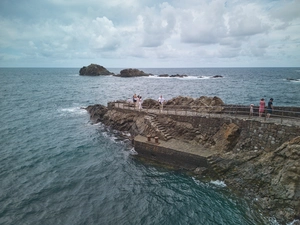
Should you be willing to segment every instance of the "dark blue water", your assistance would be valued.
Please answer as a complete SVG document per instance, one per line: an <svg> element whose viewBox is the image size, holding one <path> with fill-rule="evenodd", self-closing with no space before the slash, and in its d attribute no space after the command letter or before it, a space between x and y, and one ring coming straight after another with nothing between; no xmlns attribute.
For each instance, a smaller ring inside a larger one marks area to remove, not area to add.
<svg viewBox="0 0 300 225"><path fill-rule="evenodd" d="M188 74L189 78L159 78L155 76L147 78L89 77L78 75L79 68L63 69L24 69L0 68L0 201L0 224L150 224L267 224L273 223L259 214L251 204L230 194L222 182L204 182L180 172L139 161L132 153L132 148L126 140L119 139L118 135L99 124L93 125L89 120L89 115L80 108L97 103L105 104L109 101L130 98L135 93L142 95L144 99L149 98L157 99L161 93L168 100L179 95L195 97L205 96L220 96L226 104L258 104L260 97L274 97L274 105L285 105L300 106L300 82L286 80L286 78L300 79L300 68L211 69L142 69L153 74ZM214 75L223 75L222 79L209 79ZM108 69L117 74L121 69Z"/></svg>

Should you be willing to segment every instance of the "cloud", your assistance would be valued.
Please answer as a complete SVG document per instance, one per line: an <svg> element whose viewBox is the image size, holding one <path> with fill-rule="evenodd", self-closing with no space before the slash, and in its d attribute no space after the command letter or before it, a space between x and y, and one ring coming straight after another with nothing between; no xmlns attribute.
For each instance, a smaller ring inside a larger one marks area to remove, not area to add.
<svg viewBox="0 0 300 225"><path fill-rule="evenodd" d="M237 0L233 1L217 0L212 1L200 0L173 1L155 0L130 0L126 1L114 0L107 1L101 0L72 1L64 0L27 1L9 0L2 0L0 4L0 66L38 65L59 66L75 66L90 62L105 62L112 66L122 67L129 63L129 67L173 66L199 66L199 62L204 66L231 66L238 62L237 66L252 66L265 64L267 66L299 66L300 15L297 11L300 5L299 1L288 0L282 1L247 1Z"/></svg>

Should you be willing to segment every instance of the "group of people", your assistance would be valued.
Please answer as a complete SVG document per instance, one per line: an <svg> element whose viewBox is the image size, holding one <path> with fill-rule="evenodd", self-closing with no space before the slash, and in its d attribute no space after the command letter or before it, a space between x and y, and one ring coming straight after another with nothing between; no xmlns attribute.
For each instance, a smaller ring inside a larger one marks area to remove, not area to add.
<svg viewBox="0 0 300 225"><path fill-rule="evenodd" d="M267 114L266 118L270 118L270 117L272 113L274 108L273 103L273 98L270 98L270 99L267 105ZM259 117L263 117L262 116L265 111L266 104L264 98L262 98L259 103ZM253 116L253 110L254 104L251 104L250 107L250 116Z"/></svg>
<svg viewBox="0 0 300 225"><path fill-rule="evenodd" d="M142 101L142 96L134 94L132 98L132 102L133 102L135 108L139 107L138 108L139 110L143 109L142 107L143 99ZM163 105L165 101L165 100L162 96L161 94L158 99L158 102L160 106L160 110L162 111L163 109ZM128 101L130 101L129 99Z"/></svg>
<svg viewBox="0 0 300 225"><path fill-rule="evenodd" d="M142 96L134 94L133 96L133 100L132 98L134 105L134 107L138 106L138 109L141 110L142 109L142 105L143 99L142 101Z"/></svg>

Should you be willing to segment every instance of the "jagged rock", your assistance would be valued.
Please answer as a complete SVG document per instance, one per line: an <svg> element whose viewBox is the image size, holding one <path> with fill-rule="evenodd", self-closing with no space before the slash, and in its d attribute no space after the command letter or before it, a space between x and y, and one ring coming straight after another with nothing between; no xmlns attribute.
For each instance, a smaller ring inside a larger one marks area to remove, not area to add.
<svg viewBox="0 0 300 225"><path fill-rule="evenodd" d="M103 120L103 116L105 115L108 110L108 108L102 105L98 104L94 105L91 105L86 108L85 109L89 112L91 120L97 123L102 121Z"/></svg>
<svg viewBox="0 0 300 225"><path fill-rule="evenodd" d="M189 97L177 96L179 97L172 98L172 99L167 101L165 105L168 106L184 106L189 105L194 102L194 99L190 97Z"/></svg>
<svg viewBox="0 0 300 225"><path fill-rule="evenodd" d="M182 74L184 75L176 74L174 75L172 75L168 76L173 78L176 77L180 78L187 77L187 75Z"/></svg>
<svg viewBox="0 0 300 225"><path fill-rule="evenodd" d="M157 100L149 99L145 99L142 104L142 105L144 109L148 109L152 108L157 109L159 108L159 104Z"/></svg>
<svg viewBox="0 0 300 225"><path fill-rule="evenodd" d="M131 69L124 69L119 72L121 73L115 76L124 77L132 77L145 76L149 76L152 74L148 74L140 70L136 69L135 69L129 68Z"/></svg>
<svg viewBox="0 0 300 225"><path fill-rule="evenodd" d="M226 171L224 178L228 185L238 190L244 190L245 195L252 199L257 199L257 204L265 211L267 211L274 216L275 214L281 225L285 221L291 221L298 218L294 216L296 215L300 216L300 136L282 144L279 148L271 152L259 152L251 151L234 154L222 154L220 159L215 165L220 169Z"/></svg>
<svg viewBox="0 0 300 225"><path fill-rule="evenodd" d="M107 69L102 66L95 64L90 64L89 66L85 67L85 66L80 69L79 74L82 75L94 76L105 75L114 75L114 73L109 72Z"/></svg>
<svg viewBox="0 0 300 225"><path fill-rule="evenodd" d="M158 75L158 77L169 77L169 75L167 74L160 74L162 75Z"/></svg>
<svg viewBox="0 0 300 225"><path fill-rule="evenodd" d="M178 106L181 108L188 108L193 109L199 112L221 112L223 109L222 105L224 105L224 102L218 97L212 97L202 96L199 98L193 99L195 98L179 96L167 101L165 105L169 107L174 107Z"/></svg>
<svg viewBox="0 0 300 225"><path fill-rule="evenodd" d="M240 130L239 128L236 124L232 123L230 124L223 124L223 125L219 130L213 137L214 144L215 142L214 148L219 151L229 151L233 149L237 143L240 134Z"/></svg>

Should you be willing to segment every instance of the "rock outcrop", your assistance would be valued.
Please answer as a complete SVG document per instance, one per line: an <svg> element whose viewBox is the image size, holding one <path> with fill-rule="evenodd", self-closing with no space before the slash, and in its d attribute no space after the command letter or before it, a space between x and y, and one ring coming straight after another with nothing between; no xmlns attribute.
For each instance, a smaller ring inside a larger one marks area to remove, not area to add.
<svg viewBox="0 0 300 225"><path fill-rule="evenodd" d="M179 96L167 101L165 105L167 107L173 107L180 106L180 108L189 108L194 110L198 112L218 112L222 111L224 103L219 97L212 97L202 96L199 98L193 99L195 98Z"/></svg>
<svg viewBox="0 0 300 225"><path fill-rule="evenodd" d="M164 107L170 108L174 108L175 109L176 107L193 109L199 111L212 111L210 112L217 111L221 111L223 108L224 102L218 97L212 97L202 96L196 99L189 97L178 96L178 97L173 98L165 102ZM143 108L148 109L153 108L157 109L159 108L159 104L157 100L149 99L145 99L143 102Z"/></svg>
<svg viewBox="0 0 300 225"><path fill-rule="evenodd" d="M102 66L95 64L90 64L90 65L86 67L87 66L82 67L79 72L80 75L92 76L107 75L114 75L114 73L109 72L107 69Z"/></svg>
<svg viewBox="0 0 300 225"><path fill-rule="evenodd" d="M277 218L278 222L283 223L296 219L300 219L300 136L284 143L278 148L271 152L250 151L241 153L234 153L228 154L220 153L214 156L215 168L221 174L227 185L234 189L244 196L245 196L252 200L259 205L263 212L267 212Z"/></svg>
<svg viewBox="0 0 300 225"><path fill-rule="evenodd" d="M128 68L130 69L124 69L120 71L120 74L114 76L125 77L134 77L145 76L149 76L152 74L148 74L140 70L136 69Z"/></svg>

